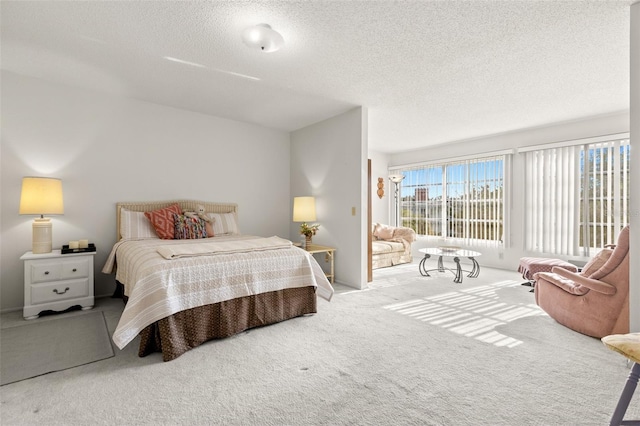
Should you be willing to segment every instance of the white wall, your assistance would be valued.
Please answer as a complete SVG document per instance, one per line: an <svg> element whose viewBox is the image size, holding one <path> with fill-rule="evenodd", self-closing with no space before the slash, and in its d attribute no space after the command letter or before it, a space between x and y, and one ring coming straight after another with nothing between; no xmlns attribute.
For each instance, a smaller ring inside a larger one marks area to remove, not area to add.
<svg viewBox="0 0 640 426"><path fill-rule="evenodd" d="M371 186L372 208L372 223L390 224L390 208L394 195L394 185L388 180L389 171L388 173L389 155L375 151L369 150L368 156L371 161ZM384 195L382 199L378 198L377 191L378 178L383 178L384 188Z"/></svg>
<svg viewBox="0 0 640 426"><path fill-rule="evenodd" d="M54 249L72 239L87 238L97 244L96 269L96 295L104 295L113 293L114 279L100 271L116 237L115 202L120 201L163 200L185 198L239 203L239 226L243 233L267 236L276 235L289 237L291 219L289 186L290 146L288 133L252 125L133 100L113 97L54 84L2 71L2 135L0 147L1 165L1 232L0 305L3 310L23 307L23 270L19 257L31 248L31 224L34 217L18 215L21 179L28 175L57 177L63 180L65 215L52 217Z"/></svg>
<svg viewBox="0 0 640 426"><path fill-rule="evenodd" d="M335 261L336 282L356 288L363 288L366 284L366 259L367 155L367 110L362 108L355 108L345 113L291 133L291 198L289 202L289 217L292 221L293 196L316 196L317 221L320 225L319 231L313 238L314 243L336 248ZM299 223L290 223L290 238L295 241L299 239ZM355 216L351 213L355 207Z"/></svg>
<svg viewBox="0 0 640 426"><path fill-rule="evenodd" d="M628 111L620 113L561 123L465 141L445 144L421 150L394 154L390 156L389 166L394 166L452 158L457 156L478 155L489 152L540 144L627 132L630 128ZM513 157L511 199L509 214L511 219L510 244L505 250L482 247L469 247L482 253L482 257L477 260L483 265L512 270L516 270L521 256L535 256L535 253L524 252L524 191L521 190L524 184L524 154L515 154ZM433 246L437 243L433 238L421 237L412 247L414 256L419 256L418 248Z"/></svg>
<svg viewBox="0 0 640 426"><path fill-rule="evenodd" d="M640 2L636 2L631 7L631 89L631 160L631 181L632 195L630 205L630 256L631 260L630 267L630 332L640 332L640 262L637 262L640 258L640 185Z"/></svg>

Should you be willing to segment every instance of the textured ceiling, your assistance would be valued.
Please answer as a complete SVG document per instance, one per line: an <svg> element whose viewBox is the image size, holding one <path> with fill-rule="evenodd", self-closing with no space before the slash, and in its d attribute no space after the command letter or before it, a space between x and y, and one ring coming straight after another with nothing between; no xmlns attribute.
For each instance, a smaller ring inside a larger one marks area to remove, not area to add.
<svg viewBox="0 0 640 426"><path fill-rule="evenodd" d="M66 84L106 91L142 100L291 131L335 115L361 104L369 109L369 148L383 152L397 152L552 123L629 110L629 1L265 1L81 2L71 1L19 2L0 1L2 69ZM265 22L284 35L285 47L274 54L251 50L242 43L241 33L247 26ZM169 61L165 57L177 58L200 66Z"/></svg>

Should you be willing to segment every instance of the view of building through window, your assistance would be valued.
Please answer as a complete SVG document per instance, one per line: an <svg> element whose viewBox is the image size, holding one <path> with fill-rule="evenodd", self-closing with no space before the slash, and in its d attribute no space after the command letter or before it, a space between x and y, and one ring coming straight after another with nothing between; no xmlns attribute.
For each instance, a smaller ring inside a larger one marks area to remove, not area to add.
<svg viewBox="0 0 640 426"><path fill-rule="evenodd" d="M457 239L490 241L499 244L503 242L504 220L504 169L505 156L493 157L408 168L397 171L405 176L401 187L399 203L400 223L415 230L417 234Z"/></svg>

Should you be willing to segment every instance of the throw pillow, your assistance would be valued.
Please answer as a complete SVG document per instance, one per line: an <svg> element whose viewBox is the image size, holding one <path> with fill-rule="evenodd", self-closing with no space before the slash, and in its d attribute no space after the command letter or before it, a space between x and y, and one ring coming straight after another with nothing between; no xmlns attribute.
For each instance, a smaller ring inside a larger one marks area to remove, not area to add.
<svg viewBox="0 0 640 426"><path fill-rule="evenodd" d="M179 214L174 214L174 239L192 239L207 238L207 234L205 224L206 222L197 217L191 217Z"/></svg>
<svg viewBox="0 0 640 426"><path fill-rule="evenodd" d="M215 235L213 228L213 226L211 222L206 222L205 220L205 228L207 233L207 237L214 237Z"/></svg>
<svg viewBox="0 0 640 426"><path fill-rule="evenodd" d="M174 221L174 214L181 215L182 213L180 206L176 203L168 207L144 213L153 226L159 238L164 239L174 239L175 232Z"/></svg>
<svg viewBox="0 0 640 426"><path fill-rule="evenodd" d="M376 224L376 226L373 234L379 239L385 240L389 240L393 238L393 234L395 228L387 225L380 224Z"/></svg>

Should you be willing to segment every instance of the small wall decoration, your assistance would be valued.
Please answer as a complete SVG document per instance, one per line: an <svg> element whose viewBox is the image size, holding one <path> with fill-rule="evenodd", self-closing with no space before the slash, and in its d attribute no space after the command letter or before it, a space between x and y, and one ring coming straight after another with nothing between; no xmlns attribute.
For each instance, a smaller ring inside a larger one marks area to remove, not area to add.
<svg viewBox="0 0 640 426"><path fill-rule="evenodd" d="M380 199L383 198L384 194L384 179L380 177L379 176L377 187L378 187L377 192L377 194Z"/></svg>

